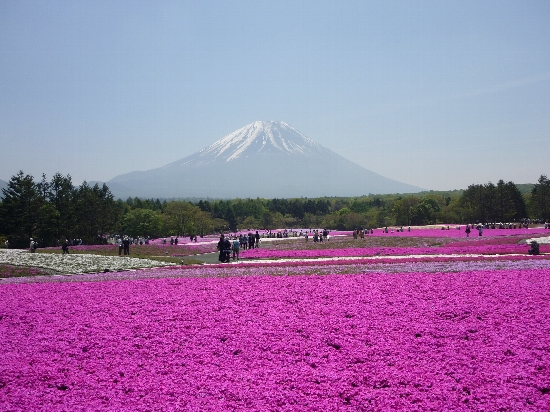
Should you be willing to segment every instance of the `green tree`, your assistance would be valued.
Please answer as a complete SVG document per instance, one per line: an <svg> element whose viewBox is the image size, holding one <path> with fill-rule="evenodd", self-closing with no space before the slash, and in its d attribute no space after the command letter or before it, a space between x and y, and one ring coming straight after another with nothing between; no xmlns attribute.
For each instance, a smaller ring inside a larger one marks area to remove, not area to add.
<svg viewBox="0 0 550 412"><path fill-rule="evenodd" d="M466 209L466 217L469 222L489 222L490 209L492 208L494 193L490 193L494 190L494 185L485 185L478 184L474 185L470 185L463 193L461 197L461 205Z"/></svg>
<svg viewBox="0 0 550 412"><path fill-rule="evenodd" d="M263 229L271 230L275 229L275 224L274 213L269 211L270 210L266 210L263 214L261 220Z"/></svg>
<svg viewBox="0 0 550 412"><path fill-rule="evenodd" d="M61 241L65 238L74 237L70 235L74 229L73 214L74 216L73 199L74 188L69 174L65 177L59 173L55 173L51 180L48 189L48 197L49 201L55 208L58 213L55 224L56 226L55 235L55 239Z"/></svg>
<svg viewBox="0 0 550 412"><path fill-rule="evenodd" d="M463 214L467 222L508 222L514 220L518 220L526 216L526 207L525 200L518 188L513 182L504 183L503 179L499 181L496 186L490 182L485 185L470 185L460 198L460 204L463 208Z"/></svg>
<svg viewBox="0 0 550 412"><path fill-rule="evenodd" d="M59 212L52 203L43 202L42 203L38 211L38 216L36 226L35 235L39 240L39 246L55 246L59 239L57 230L59 218Z"/></svg>
<svg viewBox="0 0 550 412"><path fill-rule="evenodd" d="M531 192L531 201L530 203L532 212L535 217L545 220L546 222L550 221L550 181L546 175L541 175Z"/></svg>
<svg viewBox="0 0 550 412"><path fill-rule="evenodd" d="M426 224L435 224L437 214L441 211L441 207L437 199L432 197L423 197L419 204L415 207L413 220L413 224L421 225Z"/></svg>
<svg viewBox="0 0 550 412"><path fill-rule="evenodd" d="M516 185L512 182L505 183L501 178L497 184L495 192L496 219L494 220L503 223L508 222L526 217L526 207L524 199Z"/></svg>
<svg viewBox="0 0 550 412"><path fill-rule="evenodd" d="M413 196L408 196L394 202L392 211L397 225L403 225L410 226L413 222L413 218L415 214L415 211L418 206L420 202L419 197Z"/></svg>
<svg viewBox="0 0 550 412"><path fill-rule="evenodd" d="M91 188L85 180L73 193L73 198L75 214L75 227L73 235L82 239L86 244L95 244L104 242L104 235L108 234L115 227L118 217L116 204L110 191L104 183L101 188L97 183Z"/></svg>
<svg viewBox="0 0 550 412"><path fill-rule="evenodd" d="M161 235L161 229L162 221L158 212L148 209L135 209L128 212L124 217L124 233L134 236L134 237L141 236L147 237L147 236L155 238Z"/></svg>
<svg viewBox="0 0 550 412"><path fill-rule="evenodd" d="M0 212L0 232L8 236L9 241L14 247L23 248L28 247L30 237L36 237L37 229L36 225L38 221L39 210L43 203L39 193L38 188L34 181L33 176L24 174L22 170L19 173L11 178L6 189L2 189L4 199L2 202Z"/></svg>
<svg viewBox="0 0 550 412"><path fill-rule="evenodd" d="M246 216L239 224L239 229L242 230L250 230L255 229L259 227L258 220L253 216Z"/></svg>
<svg viewBox="0 0 550 412"><path fill-rule="evenodd" d="M195 226L196 224L196 232L190 234L203 236L208 233L213 233L220 224L216 220L211 217L210 213L206 212L202 210L199 210L196 215ZM225 221L222 225L226 225Z"/></svg>
<svg viewBox="0 0 550 412"><path fill-rule="evenodd" d="M179 235L179 236L202 234L206 228L213 226L213 222L209 222L207 218L208 214L206 214L197 206L185 201L172 201L167 203L164 212L165 228L170 235Z"/></svg>

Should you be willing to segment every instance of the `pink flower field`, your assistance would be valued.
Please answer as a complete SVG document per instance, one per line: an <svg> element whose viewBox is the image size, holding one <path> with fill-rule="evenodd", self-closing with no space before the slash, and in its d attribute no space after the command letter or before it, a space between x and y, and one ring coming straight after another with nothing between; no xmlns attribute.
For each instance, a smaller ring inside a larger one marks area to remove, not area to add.
<svg viewBox="0 0 550 412"><path fill-rule="evenodd" d="M457 225L450 225L441 225L445 227L449 226L449 230L441 230L441 228L412 228L410 232L405 227L403 232L398 232L389 228L389 233L384 233L382 229L375 229L373 235L365 235L368 236L375 236L422 237L465 238L465 225L461 225L457 231ZM482 237L507 236L529 235L542 234L549 235L549 230L542 227L536 228L497 229L483 229ZM469 238L479 238L477 229L473 228Z"/></svg>
<svg viewBox="0 0 550 412"><path fill-rule="evenodd" d="M455 273L379 273L315 276L266 276L210 278L175 278L85 282L7 284L0 287L0 343L3 354L0 366L0 409L9 411L148 410L176 410L197 411L220 410L404 410L408 411L475 410L541 411L550 409L550 269L468 271Z"/></svg>
<svg viewBox="0 0 550 412"><path fill-rule="evenodd" d="M244 260L230 264L195 265L95 273L45 275L31 268L3 265L7 274L0 284L0 410L5 411L457 411L550 411L550 264L548 244L541 244L539 256L528 256L526 240L536 232L532 230L503 236L439 241L407 240L408 232L382 235L378 237L407 235L399 247L376 246L377 239L356 243L350 236L318 246L298 239L269 244L242 253ZM423 236L428 230L410 231Z"/></svg>

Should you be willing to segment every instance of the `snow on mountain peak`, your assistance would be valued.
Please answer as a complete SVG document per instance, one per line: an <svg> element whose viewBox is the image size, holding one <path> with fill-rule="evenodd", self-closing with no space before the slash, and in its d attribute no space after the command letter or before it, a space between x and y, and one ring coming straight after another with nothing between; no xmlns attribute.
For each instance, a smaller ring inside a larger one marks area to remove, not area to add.
<svg viewBox="0 0 550 412"><path fill-rule="evenodd" d="M201 158L212 160L220 160L231 161L240 158L244 158L258 154L278 152L291 155L294 154L305 154L318 153L326 149L321 146L284 122L278 121L256 121L224 137L198 153Z"/></svg>

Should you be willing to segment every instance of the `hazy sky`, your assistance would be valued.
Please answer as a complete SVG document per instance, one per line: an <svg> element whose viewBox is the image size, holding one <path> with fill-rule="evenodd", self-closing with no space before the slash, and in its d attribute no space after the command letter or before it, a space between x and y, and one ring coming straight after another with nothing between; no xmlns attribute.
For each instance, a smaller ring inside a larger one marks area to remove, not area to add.
<svg viewBox="0 0 550 412"><path fill-rule="evenodd" d="M72 175L74 183L97 180L106 181L119 174L159 167L198 151L239 128L258 120L282 120L326 147L371 170L389 178L434 190L465 188L470 184L512 180L516 183L534 183L542 173L550 175L550 1L210 1L0 1L0 6L0 179L7 180L20 170L39 178L44 171L50 179L54 172ZM242 169L243 185L247 171Z"/></svg>

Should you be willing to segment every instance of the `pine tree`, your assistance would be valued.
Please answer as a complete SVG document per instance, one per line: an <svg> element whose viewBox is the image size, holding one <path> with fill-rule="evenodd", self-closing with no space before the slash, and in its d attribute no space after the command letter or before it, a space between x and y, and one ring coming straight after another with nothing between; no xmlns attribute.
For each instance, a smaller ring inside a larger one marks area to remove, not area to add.
<svg viewBox="0 0 550 412"><path fill-rule="evenodd" d="M37 231L36 225L38 221L39 211L42 202L39 193L37 185L35 184L33 176L24 174L22 170L16 175L12 176L6 189L2 189L4 198L0 207L0 232L6 234L13 247L22 248L28 247L29 241Z"/></svg>
<svg viewBox="0 0 550 412"><path fill-rule="evenodd" d="M531 194L531 208L532 212L536 217L546 221L547 223L550 219L550 181L546 175L541 175L539 179L537 184L533 187Z"/></svg>

